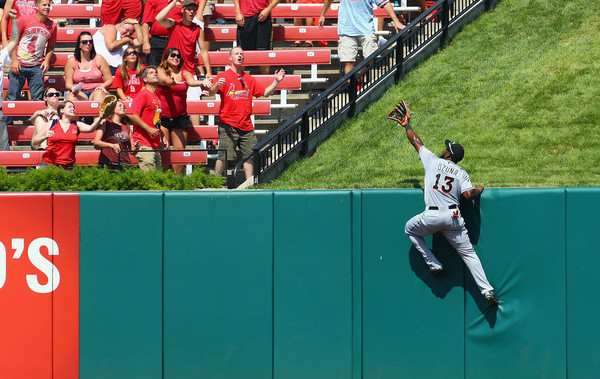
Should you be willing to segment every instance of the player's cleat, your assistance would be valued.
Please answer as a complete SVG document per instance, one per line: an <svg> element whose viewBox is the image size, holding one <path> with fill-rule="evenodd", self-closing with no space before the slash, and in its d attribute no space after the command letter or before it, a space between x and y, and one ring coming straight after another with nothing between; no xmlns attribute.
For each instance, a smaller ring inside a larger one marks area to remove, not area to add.
<svg viewBox="0 0 600 379"><path fill-rule="evenodd" d="M439 266L441 267L439 267L435 269L430 270L430 271L433 275L438 277L442 275L444 270L443 271L443 267Z"/></svg>
<svg viewBox="0 0 600 379"><path fill-rule="evenodd" d="M489 304L493 306L497 306L499 302L495 295L493 291L489 291L484 294L485 299Z"/></svg>

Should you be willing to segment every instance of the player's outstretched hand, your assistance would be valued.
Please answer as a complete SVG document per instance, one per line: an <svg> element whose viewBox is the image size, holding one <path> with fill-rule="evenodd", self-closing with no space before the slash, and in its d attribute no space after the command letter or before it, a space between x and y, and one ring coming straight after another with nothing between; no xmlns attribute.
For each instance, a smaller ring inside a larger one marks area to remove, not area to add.
<svg viewBox="0 0 600 379"><path fill-rule="evenodd" d="M408 106L404 100L403 100L391 111L388 113L387 118L393 120L397 122L401 125L405 127L409 124L412 113L408 108Z"/></svg>

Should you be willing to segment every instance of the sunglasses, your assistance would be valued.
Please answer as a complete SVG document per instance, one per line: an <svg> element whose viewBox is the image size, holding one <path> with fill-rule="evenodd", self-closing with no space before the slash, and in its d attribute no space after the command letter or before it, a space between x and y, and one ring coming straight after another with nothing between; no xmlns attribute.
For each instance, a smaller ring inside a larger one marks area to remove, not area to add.
<svg viewBox="0 0 600 379"><path fill-rule="evenodd" d="M132 51L128 51L124 53L125 56L136 55L136 56L138 55L137 51L133 50Z"/></svg>
<svg viewBox="0 0 600 379"><path fill-rule="evenodd" d="M169 56L172 58L176 58L181 59L182 57L182 55L181 54L172 52Z"/></svg>
<svg viewBox="0 0 600 379"><path fill-rule="evenodd" d="M60 92L48 92L46 95L46 97L60 97Z"/></svg>
<svg viewBox="0 0 600 379"><path fill-rule="evenodd" d="M239 77L238 75L238 78L242 86L242 88L246 89L244 88L246 88L245 83L240 75Z"/></svg>
<svg viewBox="0 0 600 379"><path fill-rule="evenodd" d="M85 45L89 44L93 44L93 40L89 39L91 40L81 40L80 43Z"/></svg>

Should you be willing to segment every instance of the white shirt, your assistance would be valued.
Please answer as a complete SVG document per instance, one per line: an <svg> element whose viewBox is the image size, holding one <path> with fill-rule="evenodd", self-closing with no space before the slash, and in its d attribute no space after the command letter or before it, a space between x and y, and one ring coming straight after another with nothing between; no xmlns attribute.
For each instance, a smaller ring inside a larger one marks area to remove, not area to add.
<svg viewBox="0 0 600 379"><path fill-rule="evenodd" d="M94 47L97 54L103 57L108 62L109 66L113 67L117 67L121 66L124 52L128 48L129 44L125 44L119 49L115 51L111 51L107 48L104 36L99 29L93 36ZM117 28L116 40L120 40L121 36Z"/></svg>
<svg viewBox="0 0 600 379"><path fill-rule="evenodd" d="M419 151L419 157L423 164L425 171L424 187L425 205L430 206L447 207L454 204L458 205L460 200L461 194L474 188L470 180L468 173L452 161L440 158L434 154L423 145Z"/></svg>

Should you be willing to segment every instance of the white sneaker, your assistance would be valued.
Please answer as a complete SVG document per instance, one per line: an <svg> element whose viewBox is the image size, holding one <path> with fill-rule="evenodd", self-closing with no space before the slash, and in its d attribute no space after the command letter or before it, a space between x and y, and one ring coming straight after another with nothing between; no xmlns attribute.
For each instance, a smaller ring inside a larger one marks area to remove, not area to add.
<svg viewBox="0 0 600 379"><path fill-rule="evenodd" d="M378 42L378 46L380 47L385 45L387 43L387 39L386 39L381 36L379 36Z"/></svg>

